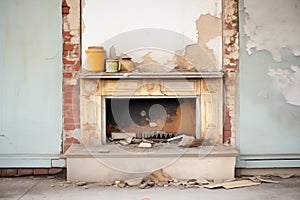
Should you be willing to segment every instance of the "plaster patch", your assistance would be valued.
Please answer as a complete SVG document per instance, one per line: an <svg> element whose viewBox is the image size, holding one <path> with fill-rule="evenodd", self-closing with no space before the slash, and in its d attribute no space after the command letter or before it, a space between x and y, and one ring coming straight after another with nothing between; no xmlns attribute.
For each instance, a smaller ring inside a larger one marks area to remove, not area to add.
<svg viewBox="0 0 300 200"><path fill-rule="evenodd" d="M221 19L216 17L209 14L205 14L207 15L201 15L197 21L196 22L197 29L198 35L198 44L202 45L207 50L207 54L212 58L214 63L216 63L218 70L221 70L222 66L222 37L221 39L222 31L222 23Z"/></svg>
<svg viewBox="0 0 300 200"><path fill-rule="evenodd" d="M222 68L222 40L221 36L217 36L216 38L209 40L206 44L208 47L208 49L213 50L215 58L216 58L216 65L218 68L218 70L221 70Z"/></svg>
<svg viewBox="0 0 300 200"><path fill-rule="evenodd" d="M80 13L79 0L67 0L67 4L70 8L69 14L65 17L64 16L63 22L64 30L69 30L71 35L73 36L71 39L71 43L76 44L80 44Z"/></svg>
<svg viewBox="0 0 300 200"><path fill-rule="evenodd" d="M275 61L281 62L281 56L280 52L281 48L286 48L291 49L296 56L300 56L300 39L299 41L300 29L299 23L300 15L300 0L288 0L290 1L282 0L245 0L244 4L245 8L245 12L249 14L247 18L246 16L244 29L246 34L250 37L246 45L249 56L252 53L251 48L255 48L257 52L258 51L265 50L269 51L272 55Z"/></svg>
<svg viewBox="0 0 300 200"><path fill-rule="evenodd" d="M80 129L75 129L70 131L69 131L64 134L65 135L65 139L72 138L74 138L78 140L79 142L81 137Z"/></svg>
<svg viewBox="0 0 300 200"><path fill-rule="evenodd" d="M299 94L300 88L300 66L291 66L291 68L292 72L288 70L284 69L276 69L270 68L269 71L268 75L272 77L275 82L278 89L285 98L287 102L288 103L294 105L300 106L300 92Z"/></svg>

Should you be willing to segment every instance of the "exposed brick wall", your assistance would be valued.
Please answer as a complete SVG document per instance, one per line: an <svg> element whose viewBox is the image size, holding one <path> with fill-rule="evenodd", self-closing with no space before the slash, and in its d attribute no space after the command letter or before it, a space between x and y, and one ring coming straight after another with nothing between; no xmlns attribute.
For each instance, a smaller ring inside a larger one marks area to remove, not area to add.
<svg viewBox="0 0 300 200"><path fill-rule="evenodd" d="M20 176L37 175L54 175L62 172L64 170L61 168L36 168L32 169L28 168L22 168L18 169L0 169L0 176L3 177L13 177Z"/></svg>
<svg viewBox="0 0 300 200"><path fill-rule="evenodd" d="M80 117L79 89L79 84L78 77L81 63L80 56L81 54L80 49L80 0L63 0L62 5L63 29L63 37L64 41L63 48L63 78L64 110L64 119L63 142L63 150L64 152L70 147L72 143L79 143L80 127Z"/></svg>
<svg viewBox="0 0 300 200"><path fill-rule="evenodd" d="M237 80L239 52L238 29L238 0L223 0L223 60L225 76L225 90L224 113L223 142L235 144L236 121L237 111L237 104L236 100L237 90Z"/></svg>

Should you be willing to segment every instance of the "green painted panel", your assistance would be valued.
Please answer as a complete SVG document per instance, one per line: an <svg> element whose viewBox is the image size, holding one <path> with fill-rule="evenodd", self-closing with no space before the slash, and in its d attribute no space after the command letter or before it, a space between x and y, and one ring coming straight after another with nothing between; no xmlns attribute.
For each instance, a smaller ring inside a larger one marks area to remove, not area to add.
<svg viewBox="0 0 300 200"><path fill-rule="evenodd" d="M0 77L1 81L0 94L0 159L2 154L52 154L56 155L60 153L61 149L62 119L62 31L61 0L0 0ZM0 167L6 165L2 161ZM42 161L39 165L43 165Z"/></svg>
<svg viewBox="0 0 300 200"><path fill-rule="evenodd" d="M282 62L276 62L268 51L258 51L251 49L253 55L249 55L246 50L246 44L249 39L244 30L245 20L248 15L244 11L243 0L240 3L240 75L239 87L240 97L240 115L238 120L237 139L237 143L240 153L244 155L251 154L295 154L300 156L300 106L288 104L284 97L280 92L273 80L268 74L271 67L275 69L283 69L290 70L290 65L300 65L300 56L296 56L288 49L281 49ZM257 167L278 167L283 166L300 167L299 161L291 161L285 162L277 160L265 163L252 161L251 164L244 165L245 161L238 160L238 166ZM258 9L264 9L259 7L259 1L257 1ZM256 158L264 160L260 156Z"/></svg>

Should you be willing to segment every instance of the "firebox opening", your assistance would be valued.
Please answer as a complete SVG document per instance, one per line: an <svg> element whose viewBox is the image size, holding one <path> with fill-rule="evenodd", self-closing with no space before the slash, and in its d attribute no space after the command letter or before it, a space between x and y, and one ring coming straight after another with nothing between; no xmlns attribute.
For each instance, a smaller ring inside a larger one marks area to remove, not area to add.
<svg viewBox="0 0 300 200"><path fill-rule="evenodd" d="M106 98L106 137L110 138L112 132L127 132L136 133L139 138L145 137L149 138L153 137L157 138L159 137L168 138L173 137L177 134L182 134L196 136L196 98L131 98L126 99L112 98ZM150 134L152 133L161 133L159 134Z"/></svg>

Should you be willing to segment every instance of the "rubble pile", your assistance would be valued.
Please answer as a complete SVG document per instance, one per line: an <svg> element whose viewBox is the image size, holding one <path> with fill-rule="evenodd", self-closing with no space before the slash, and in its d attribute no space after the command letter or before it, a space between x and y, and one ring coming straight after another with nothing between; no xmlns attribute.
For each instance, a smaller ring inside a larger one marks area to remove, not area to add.
<svg viewBox="0 0 300 200"><path fill-rule="evenodd" d="M156 144L171 143L176 143L181 147L198 147L204 145L209 145L210 140L202 138L198 139L197 139L193 136L191 136L183 134L175 134L167 133L163 131L153 131L149 132L144 132L140 134L129 132L112 132L110 137L109 138L112 144L118 144L122 146L127 146L132 145L132 147L145 148L151 148L155 146Z"/></svg>

